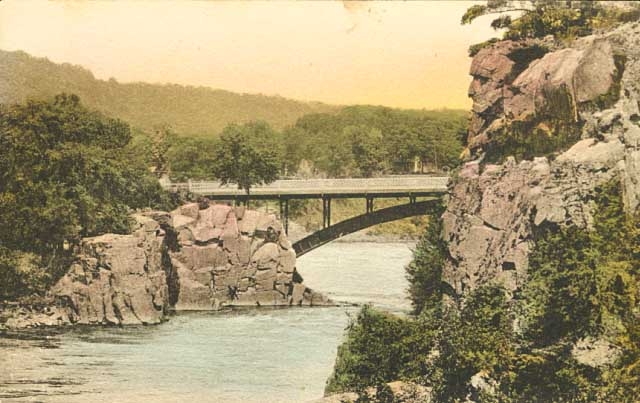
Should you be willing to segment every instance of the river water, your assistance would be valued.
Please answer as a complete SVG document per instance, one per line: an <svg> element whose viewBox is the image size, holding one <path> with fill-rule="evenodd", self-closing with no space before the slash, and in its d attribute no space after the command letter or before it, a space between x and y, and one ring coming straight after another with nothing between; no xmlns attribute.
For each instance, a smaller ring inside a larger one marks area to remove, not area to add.
<svg viewBox="0 0 640 403"><path fill-rule="evenodd" d="M357 313L358 308L351 306L334 307L279 309L262 308L224 312L180 313L161 325L118 328L74 328L53 331L12 334L0 334L0 403L10 402L209 402L288 403L309 401L322 396L325 382L331 373L337 349L342 340L350 317ZM394 312L405 312L411 307L405 295L407 286L403 267L411 260L411 250L407 244L353 243L332 243L309 253L298 260L298 268L308 286L328 294L333 300L353 304L369 303Z"/></svg>

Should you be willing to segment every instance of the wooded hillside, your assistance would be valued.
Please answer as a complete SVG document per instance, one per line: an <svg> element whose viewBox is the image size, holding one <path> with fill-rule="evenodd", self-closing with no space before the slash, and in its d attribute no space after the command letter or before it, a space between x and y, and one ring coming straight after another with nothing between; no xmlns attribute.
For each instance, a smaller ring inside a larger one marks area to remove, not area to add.
<svg viewBox="0 0 640 403"><path fill-rule="evenodd" d="M96 79L90 71L82 67L69 64L56 64L45 58L36 58L22 51L10 52L0 50L0 104L22 103L29 98L41 100L50 99L61 92L77 94L86 106L130 123L132 127L146 131L150 131L159 126L170 126L177 134L186 136L218 134L230 123L242 123L253 120L264 120L277 130L295 123L297 119L307 114L338 111L339 107L315 102L306 103L277 96L268 96L256 94L240 94L203 87L194 87L171 84L119 83L114 78L107 81Z"/></svg>

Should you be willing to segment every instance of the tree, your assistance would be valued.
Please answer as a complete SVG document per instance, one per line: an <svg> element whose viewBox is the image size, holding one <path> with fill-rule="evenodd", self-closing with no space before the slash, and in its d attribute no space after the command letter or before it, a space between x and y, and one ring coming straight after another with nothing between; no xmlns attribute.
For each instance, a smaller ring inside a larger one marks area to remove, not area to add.
<svg viewBox="0 0 640 403"><path fill-rule="evenodd" d="M171 148L175 143L177 139L176 134L167 126L162 126L155 129L154 133L151 137L151 150L152 168L154 173L158 178L170 171L170 166L168 158L168 154Z"/></svg>
<svg viewBox="0 0 640 403"><path fill-rule="evenodd" d="M500 15L490 23L494 29L505 29L504 38L516 40L528 38L541 38L548 35L563 38L590 35L595 28L612 26L622 22L637 20L640 15L640 9L636 6L622 8L616 5L605 5L601 2L584 0L576 1L539 0L525 1L501 0L488 0L486 5L474 5L467 10L461 20L461 24L468 24L480 16L493 14Z"/></svg>
<svg viewBox="0 0 640 403"><path fill-rule="evenodd" d="M120 120L108 118L83 106L77 96L62 94L49 101L30 101L22 105L0 106L0 245L7 249L3 255L7 257L13 255L8 251L29 253L41 257L43 265L48 272L57 270L55 262L70 252L65 246L77 244L81 238L107 232L124 233L129 232L129 213L131 208L151 207L162 208L168 200L157 181L150 173L143 161L128 145L131 138L129 126ZM9 273L3 270L0 276ZM23 283L19 278L14 283Z"/></svg>
<svg viewBox="0 0 640 403"><path fill-rule="evenodd" d="M236 183L239 189L244 189L248 195L251 187L257 184L268 184L277 179L281 164L281 143L276 132L272 130L266 122L253 122L241 125L232 124L226 127L221 136L215 154L213 173L223 184Z"/></svg>
<svg viewBox="0 0 640 403"><path fill-rule="evenodd" d="M382 140L382 132L378 129L372 128L365 126L349 126L344 129L346 136L351 140L351 150L356 167L360 176L365 177L370 177L384 170L384 152Z"/></svg>

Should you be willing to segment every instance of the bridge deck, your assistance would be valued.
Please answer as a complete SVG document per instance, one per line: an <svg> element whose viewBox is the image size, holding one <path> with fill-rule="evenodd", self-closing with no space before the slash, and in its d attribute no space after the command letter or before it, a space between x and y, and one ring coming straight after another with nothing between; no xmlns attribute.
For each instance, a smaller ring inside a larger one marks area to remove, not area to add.
<svg viewBox="0 0 640 403"><path fill-rule="evenodd" d="M250 198L255 199L278 198L317 198L324 197L341 198L371 196L376 197L424 196L446 193L449 177L415 176L396 176L398 177L333 179L312 179L278 180L270 184L252 187ZM246 193L234 185L222 185L218 182L212 181L192 181L184 183L164 183L163 187L170 191L188 191L214 199L235 198L241 198L246 197Z"/></svg>

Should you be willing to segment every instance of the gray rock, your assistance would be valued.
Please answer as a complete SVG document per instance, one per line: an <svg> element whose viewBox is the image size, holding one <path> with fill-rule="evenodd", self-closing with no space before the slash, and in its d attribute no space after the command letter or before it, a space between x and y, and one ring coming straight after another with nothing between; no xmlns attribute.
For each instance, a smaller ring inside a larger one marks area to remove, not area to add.
<svg viewBox="0 0 640 403"><path fill-rule="evenodd" d="M168 291L162 259L164 244L164 234L159 231L159 225L154 220L138 215L136 219L138 228L130 235L120 235L108 234L96 237L83 239L77 261L68 272L51 290L51 294L67 307L70 321L74 323L91 324L153 324L162 321L168 305Z"/></svg>
<svg viewBox="0 0 640 403"><path fill-rule="evenodd" d="M293 286L293 274L295 267L295 254L280 224L273 215L244 208L235 208L210 203L206 209L199 209L196 218L179 229L178 248L170 253L176 269L178 286L175 309L209 309L237 305L287 305L294 304L319 305L331 303L322 294L309 292L306 296L304 292L305 285ZM171 213L172 217L181 217L182 207ZM196 234L192 242L189 233Z"/></svg>

